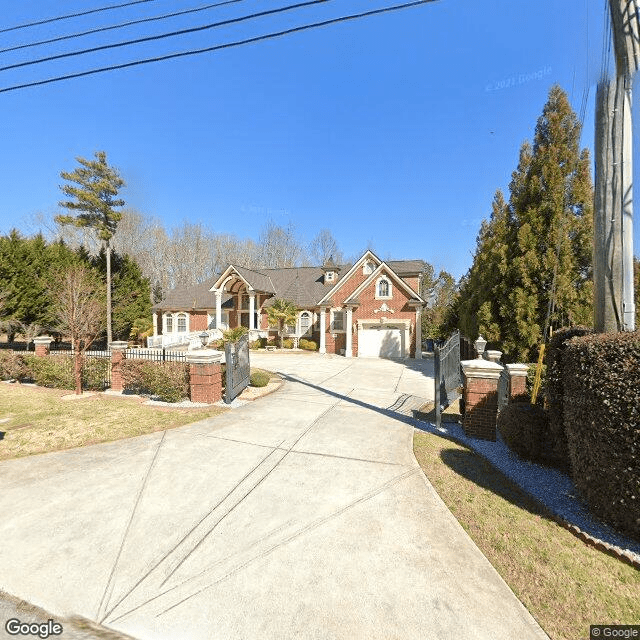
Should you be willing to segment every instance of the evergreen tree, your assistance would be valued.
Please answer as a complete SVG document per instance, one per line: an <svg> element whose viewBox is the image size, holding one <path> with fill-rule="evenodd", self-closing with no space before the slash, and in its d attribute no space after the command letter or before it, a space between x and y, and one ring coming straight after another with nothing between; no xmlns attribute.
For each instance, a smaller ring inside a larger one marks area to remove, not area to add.
<svg viewBox="0 0 640 640"><path fill-rule="evenodd" d="M73 199L59 202L60 206L70 210L80 212L76 215L58 215L55 220L60 224L69 224L79 228L86 227L93 228L102 242L106 254L107 342L112 342L111 258L111 240L122 217L122 213L114 209L124 206L124 200L116 198L119 191L125 184L118 171L107 164L106 153L98 150L95 154L95 160L88 160L81 157L76 158L80 166L72 172L61 172L61 178L78 185L69 184L61 186L63 193Z"/></svg>
<svg viewBox="0 0 640 640"><path fill-rule="evenodd" d="M113 335L116 340L127 340L136 321L144 319L151 321L151 294L149 280L143 276L140 267L129 255L121 255L112 251L111 264L113 301ZM104 276L107 269L106 252L104 247L92 262L99 272Z"/></svg>
<svg viewBox="0 0 640 640"><path fill-rule="evenodd" d="M554 85L537 124L533 144L525 142L521 149L518 167L512 175L509 201L506 205L501 194L496 194L490 220L483 223L478 239L474 262L463 284L457 304L459 327L471 337L479 333L507 353L511 359L527 359L534 357L544 332L547 313L551 309L551 326L591 323L593 292L591 276L592 261L592 212L593 192L588 151L579 149L580 124L562 89Z"/></svg>

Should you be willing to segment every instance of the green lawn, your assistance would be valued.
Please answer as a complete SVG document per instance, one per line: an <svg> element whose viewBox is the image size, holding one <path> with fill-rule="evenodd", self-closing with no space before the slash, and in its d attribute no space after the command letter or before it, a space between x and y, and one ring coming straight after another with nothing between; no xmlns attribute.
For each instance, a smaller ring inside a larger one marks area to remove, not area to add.
<svg viewBox="0 0 640 640"><path fill-rule="evenodd" d="M589 624L638 624L640 620L640 571L586 544L545 516L544 512L537 503L483 458L472 451L452 441L430 434L415 433L414 452L420 465L433 486L466 531L550 637L555 640L576 640L589 638Z"/></svg>

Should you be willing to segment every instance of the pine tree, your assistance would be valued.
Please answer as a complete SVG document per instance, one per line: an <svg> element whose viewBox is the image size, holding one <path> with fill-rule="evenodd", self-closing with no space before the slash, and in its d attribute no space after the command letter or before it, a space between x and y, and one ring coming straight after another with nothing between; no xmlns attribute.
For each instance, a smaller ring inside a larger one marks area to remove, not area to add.
<svg viewBox="0 0 640 640"><path fill-rule="evenodd" d="M54 219L61 224L69 224L79 227L92 227L102 242L106 255L107 329L107 341L112 342L112 334L111 267L111 240L122 217L122 213L114 209L125 205L124 200L116 198L119 191L125 184L118 171L107 164L106 153L102 151L96 151L94 160L87 160L81 157L75 158L81 166L70 172L61 172L61 178L80 186L69 184L61 186L62 192L73 200L61 201L59 205L72 211L79 211L78 215L59 215Z"/></svg>

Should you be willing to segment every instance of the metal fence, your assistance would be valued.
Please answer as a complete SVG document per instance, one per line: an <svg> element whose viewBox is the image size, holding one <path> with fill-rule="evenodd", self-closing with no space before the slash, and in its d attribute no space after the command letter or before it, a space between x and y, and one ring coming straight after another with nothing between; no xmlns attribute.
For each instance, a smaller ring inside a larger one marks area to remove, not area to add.
<svg viewBox="0 0 640 640"><path fill-rule="evenodd" d="M103 390L111 387L111 352L108 350L90 350L83 353L83 389ZM55 349L50 351L50 357L59 358L68 357L68 371L71 376L73 374L74 364L73 358L77 354L71 349Z"/></svg>
<svg viewBox="0 0 640 640"><path fill-rule="evenodd" d="M441 421L441 409L449 406L450 402L457 397L457 390L462 384L460 361L461 347L460 332L456 331L442 346L435 345L434 356L434 399L436 424L439 428Z"/></svg>
<svg viewBox="0 0 640 640"><path fill-rule="evenodd" d="M21 351L35 351L35 343L33 342L28 343L24 342L0 342L0 349L6 350Z"/></svg>
<svg viewBox="0 0 640 640"><path fill-rule="evenodd" d="M158 362L181 362L186 363L186 352L179 352L163 349L128 349L124 352L126 359L137 359L148 360Z"/></svg>

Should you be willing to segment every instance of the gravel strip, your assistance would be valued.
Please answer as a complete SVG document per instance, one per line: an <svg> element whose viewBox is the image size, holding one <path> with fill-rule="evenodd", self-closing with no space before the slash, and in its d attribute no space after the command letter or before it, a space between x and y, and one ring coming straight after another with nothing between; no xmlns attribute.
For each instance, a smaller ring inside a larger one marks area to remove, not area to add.
<svg viewBox="0 0 640 640"><path fill-rule="evenodd" d="M480 440L466 436L460 423L444 423L440 429L430 422L416 421L416 429L436 435L446 436L476 451L530 495L539 501L554 515L569 524L567 528L587 542L593 543L602 550L611 551L622 559L627 558L634 565L640 567L640 543L633 540L617 532L608 525L596 519L589 511L585 503L578 497L574 484L570 478L558 470L520 459L505 445L498 431L496 442ZM576 526L579 532L575 531Z"/></svg>

